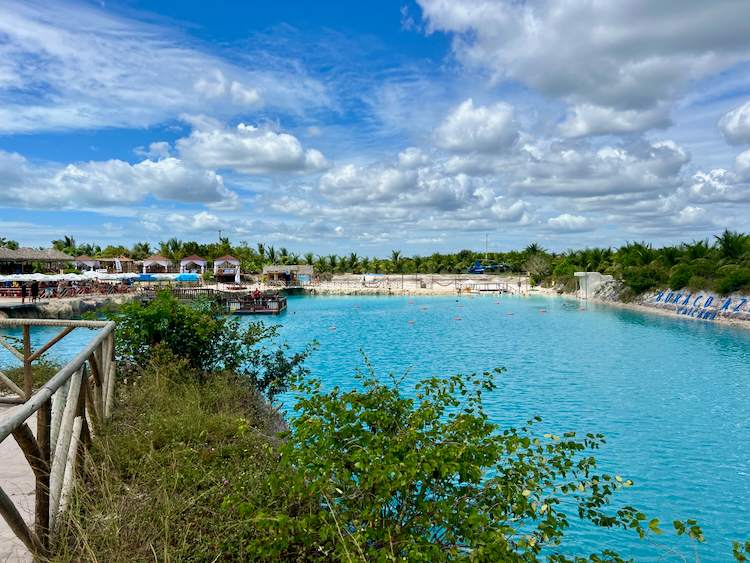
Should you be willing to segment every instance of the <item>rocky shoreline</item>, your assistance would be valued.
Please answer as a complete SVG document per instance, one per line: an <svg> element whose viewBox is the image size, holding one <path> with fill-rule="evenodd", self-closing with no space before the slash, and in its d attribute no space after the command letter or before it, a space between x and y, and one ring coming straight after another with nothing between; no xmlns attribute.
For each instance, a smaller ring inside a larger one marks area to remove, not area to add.
<svg viewBox="0 0 750 563"><path fill-rule="evenodd" d="M0 318L23 318L46 319L70 319L79 318L82 314L95 311L105 307L122 304L134 298L135 294L119 294L108 296L90 296L58 299L29 304L22 306L17 305L0 307Z"/></svg>

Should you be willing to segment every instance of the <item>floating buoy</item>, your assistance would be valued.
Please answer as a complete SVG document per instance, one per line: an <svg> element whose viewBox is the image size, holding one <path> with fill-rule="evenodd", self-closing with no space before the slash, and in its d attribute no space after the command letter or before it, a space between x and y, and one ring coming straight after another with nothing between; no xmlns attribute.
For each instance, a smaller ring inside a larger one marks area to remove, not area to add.
<svg viewBox="0 0 750 563"><path fill-rule="evenodd" d="M329 327L329 330L334 331L336 330L336 326L334 325L333 325Z"/></svg>
<svg viewBox="0 0 750 563"><path fill-rule="evenodd" d="M508 315L509 315L509 316L514 314L513 312L509 312L505 314Z"/></svg>
<svg viewBox="0 0 750 563"><path fill-rule="evenodd" d="M427 306L423 306L419 308L421 309L420 310L424 311L428 310L428 307Z"/></svg>
<svg viewBox="0 0 750 563"><path fill-rule="evenodd" d="M455 320L459 321L462 320L460 316L455 316L454 319Z"/></svg>
<svg viewBox="0 0 750 563"><path fill-rule="evenodd" d="M408 324L412 324L412 325L416 322L413 320L408 320L408 322L407 320Z"/></svg>
<svg viewBox="0 0 750 563"><path fill-rule="evenodd" d="M547 312L546 309L539 309L539 313L545 313Z"/></svg>

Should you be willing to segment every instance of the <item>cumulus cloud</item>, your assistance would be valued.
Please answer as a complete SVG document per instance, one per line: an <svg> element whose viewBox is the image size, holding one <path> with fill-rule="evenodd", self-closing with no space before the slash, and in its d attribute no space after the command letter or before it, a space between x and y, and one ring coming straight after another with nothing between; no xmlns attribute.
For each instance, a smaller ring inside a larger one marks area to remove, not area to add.
<svg viewBox="0 0 750 563"><path fill-rule="evenodd" d="M223 72L218 69L214 69L208 77L199 78L194 85L194 89L199 93L211 100L224 99L230 100L238 105L244 107L250 107L259 106L262 101L261 94L257 89L246 86L236 80L230 82L226 78Z"/></svg>
<svg viewBox="0 0 750 563"><path fill-rule="evenodd" d="M516 80L546 95L563 99L580 107L576 111L582 115L567 127L571 132L610 133L665 126L665 114L654 110L675 99L688 82L722 70L750 56L750 21L745 0L717 0L709 3L699 0L653 2L649 0L630 0L626 2L610 2L535 0L520 2L504 0L419 0L429 32L441 31L453 34L453 52L468 67L488 71L494 80ZM599 108L595 117L582 109L587 105ZM595 118L597 127L584 126Z"/></svg>
<svg viewBox="0 0 750 563"><path fill-rule="evenodd" d="M750 143L750 100L723 115L719 122L719 127L727 142L734 145Z"/></svg>
<svg viewBox="0 0 750 563"><path fill-rule="evenodd" d="M45 208L81 208L101 206L119 206L135 204L150 196L163 200L210 204L225 204L237 201L237 195L226 187L221 176L212 171L196 168L178 159L170 157L156 161L147 159L134 165L120 160L94 161L64 165L34 165L19 155L0 152L0 178L6 180L4 198L6 202L28 207ZM12 176L7 170L8 166L13 166L15 171Z"/></svg>
<svg viewBox="0 0 750 563"><path fill-rule="evenodd" d="M671 125L666 104L662 104L654 108L644 109L621 110L589 104L580 104L573 107L560 127L561 134L566 137L581 137L591 135L632 133L655 128L665 128Z"/></svg>
<svg viewBox="0 0 750 563"><path fill-rule="evenodd" d="M429 157L420 149L416 147L410 147L399 153L398 158L400 168L411 169L427 164L429 161Z"/></svg>
<svg viewBox="0 0 750 563"><path fill-rule="evenodd" d="M515 120L512 106L502 102L489 106L475 106L472 99L467 99L453 110L435 132L435 145L450 151L463 152L495 153L507 150L515 144L519 137L519 126Z"/></svg>
<svg viewBox="0 0 750 563"><path fill-rule="evenodd" d="M567 213L564 213L548 219L547 224L552 230L570 232L580 232L592 229L590 220L585 217L579 215L575 215Z"/></svg>
<svg viewBox="0 0 750 563"><path fill-rule="evenodd" d="M323 194L340 202L347 203L359 203L375 201L391 201L413 192L417 187L418 173L412 170L402 170L386 167L359 167L352 164L348 164L333 169L322 176L320 183L320 190Z"/></svg>
<svg viewBox="0 0 750 563"><path fill-rule="evenodd" d="M296 137L287 133L280 133L267 128L241 123L234 128L224 128L215 123L205 121L192 123L197 126L189 136L178 140L176 146L181 158L206 168L229 169L250 174L281 172L296 172L321 170L327 167L327 162L322 153L314 149L304 149Z"/></svg>
<svg viewBox="0 0 750 563"><path fill-rule="evenodd" d="M530 158L513 184L516 190L538 194L583 197L606 196L628 193L650 192L659 193L674 189L682 183L681 172L689 160L689 154L672 140L648 143L642 141L631 145L605 146L596 150L586 147L553 146L539 156Z"/></svg>

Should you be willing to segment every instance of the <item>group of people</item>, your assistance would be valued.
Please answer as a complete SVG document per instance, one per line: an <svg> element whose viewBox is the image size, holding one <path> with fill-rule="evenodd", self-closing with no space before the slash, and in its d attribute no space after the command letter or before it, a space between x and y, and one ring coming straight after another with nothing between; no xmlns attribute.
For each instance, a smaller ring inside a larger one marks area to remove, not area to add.
<svg viewBox="0 0 750 563"><path fill-rule="evenodd" d="M30 299L31 303L39 301L39 291L40 287L38 281L32 281L28 288L26 283L21 283L21 300L22 304L25 303L26 299L29 295L30 290Z"/></svg>

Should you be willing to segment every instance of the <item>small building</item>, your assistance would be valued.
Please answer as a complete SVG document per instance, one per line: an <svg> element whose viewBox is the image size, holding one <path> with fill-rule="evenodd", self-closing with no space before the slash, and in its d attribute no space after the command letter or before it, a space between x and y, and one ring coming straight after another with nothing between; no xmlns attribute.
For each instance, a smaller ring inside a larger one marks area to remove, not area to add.
<svg viewBox="0 0 750 563"><path fill-rule="evenodd" d="M76 257L74 264L80 270L88 270L92 271L100 267L100 260L90 257L86 255Z"/></svg>
<svg viewBox="0 0 750 563"><path fill-rule="evenodd" d="M200 257L196 255L192 255L182 259L180 262L180 273L190 273L188 272L197 273L200 269L200 274L204 274L207 263L205 259Z"/></svg>
<svg viewBox="0 0 750 563"><path fill-rule="evenodd" d="M125 256L119 256L112 258L100 258L99 261L102 267L107 269L108 273L137 273L137 267L134 260Z"/></svg>
<svg viewBox="0 0 750 563"><path fill-rule="evenodd" d="M15 250L9 249L5 247L0 247L0 273L6 274L27 273L34 271L34 265L40 265L43 272L58 272L63 269L74 263L75 258L64 253L56 249L45 249L19 248Z"/></svg>
<svg viewBox="0 0 750 563"><path fill-rule="evenodd" d="M599 287L613 281L613 276L609 275L605 275L598 272L575 272L574 274L577 280L577 296L582 299L588 299L594 296L595 293Z"/></svg>
<svg viewBox="0 0 750 563"><path fill-rule="evenodd" d="M312 265L302 264L290 264L288 265L267 265L263 267L263 275L269 285L297 286L308 285L312 280L314 272Z"/></svg>
<svg viewBox="0 0 750 563"><path fill-rule="evenodd" d="M168 258L158 255L154 255L143 260L143 268L142 272L145 274L150 273L168 273L172 263Z"/></svg>
<svg viewBox="0 0 750 563"><path fill-rule="evenodd" d="M241 275L240 266L240 260L230 255L226 255L214 260L214 274L217 281L228 283L234 282L234 283L239 284Z"/></svg>

